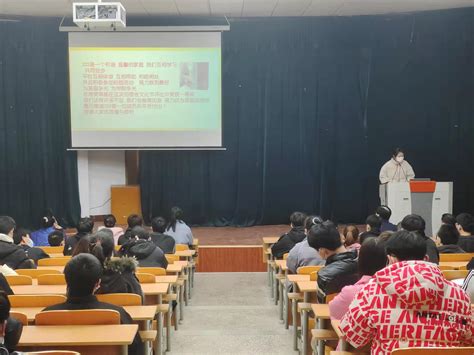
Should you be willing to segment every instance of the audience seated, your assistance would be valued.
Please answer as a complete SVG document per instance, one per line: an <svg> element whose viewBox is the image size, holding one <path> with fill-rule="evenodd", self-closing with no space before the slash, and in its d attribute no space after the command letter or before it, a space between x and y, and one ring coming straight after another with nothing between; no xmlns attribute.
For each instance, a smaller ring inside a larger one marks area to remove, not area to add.
<svg viewBox="0 0 474 355"><path fill-rule="evenodd" d="M137 226L143 226L143 221L142 217L136 214L131 214L127 219L128 228L127 229L124 234L119 237L118 240L118 245L122 245L126 243L132 236L132 229Z"/></svg>
<svg viewBox="0 0 474 355"><path fill-rule="evenodd" d="M441 218L442 224L448 224L454 226L455 226L456 222L456 220L455 216L449 213L444 213Z"/></svg>
<svg viewBox="0 0 474 355"><path fill-rule="evenodd" d="M138 262L140 267L158 267L165 268L168 266L168 262L163 251L150 241L150 237L146 230L142 227L136 227L132 228L132 238L127 243L123 245L119 251L121 255L135 258Z"/></svg>
<svg viewBox="0 0 474 355"><path fill-rule="evenodd" d="M359 237L359 243L362 244L365 240L366 238L373 237L377 237L380 235L381 231L380 229L382 224L382 219L376 215L374 213L373 215L369 215L366 220L366 232L361 233Z"/></svg>
<svg viewBox="0 0 474 355"><path fill-rule="evenodd" d="M46 258L49 258L49 255L40 248L36 247L32 247L33 244L30 238L30 231L23 228L15 228L13 239L15 244L20 246L25 252L28 258L32 260L37 264L38 260Z"/></svg>
<svg viewBox="0 0 474 355"><path fill-rule="evenodd" d="M341 237L334 223L330 221L326 221L321 224L317 224L312 227L308 234L308 241L309 245L318 251L322 259L326 260L326 264L318 273L318 277L317 281L318 287L318 299L323 303L326 296L333 293L339 293L344 286L355 284L359 280L357 260L357 251L348 252L342 244Z"/></svg>
<svg viewBox="0 0 474 355"><path fill-rule="evenodd" d="M112 231L115 244L116 245L118 245L118 238L125 233L121 227L116 227L116 219L114 215L110 214L104 217L104 226L101 226L97 229L100 230L106 228Z"/></svg>
<svg viewBox="0 0 474 355"><path fill-rule="evenodd" d="M298 268L302 266L323 265L325 264L325 260L323 260L317 251L308 244L307 236L302 241L296 244L289 252L287 259L287 266L290 273L296 274ZM307 235L312 226L316 224L323 223L323 220L318 216L308 216L305 220L305 235Z"/></svg>
<svg viewBox="0 0 474 355"><path fill-rule="evenodd" d="M11 307L6 293L0 291L0 351L7 354L14 351L20 339L22 332L23 325L17 320L9 316Z"/></svg>
<svg viewBox="0 0 474 355"><path fill-rule="evenodd" d="M354 225L348 224L350 225L345 226L342 233L343 237L343 243L347 250L350 251L355 250L359 250L361 246L359 242L359 237L360 233L358 228Z"/></svg>
<svg viewBox="0 0 474 355"><path fill-rule="evenodd" d="M470 271L466 278L465 279L462 287L465 292L467 293L470 299L471 304L474 304L474 270L470 270Z"/></svg>
<svg viewBox="0 0 474 355"><path fill-rule="evenodd" d="M389 231L396 231L398 227L390 222L389 221L392 213L391 209L387 206L383 205L379 206L378 206L375 212L376 215L381 218L382 222L380 229L380 232Z"/></svg>
<svg viewBox="0 0 474 355"><path fill-rule="evenodd" d="M439 253L466 253L458 244L459 238L459 233L455 226L451 224L442 224L437 234L438 248Z"/></svg>
<svg viewBox="0 0 474 355"><path fill-rule="evenodd" d="M103 229L90 236L84 237L76 247L74 251L73 256L83 253L89 253L95 256L101 263L103 267L103 272L100 285L97 291L98 294L117 293L132 293L137 294L143 297L143 293L139 282L135 274L138 262L134 258L128 257L113 257L114 249L114 244L113 235L111 231L107 229Z"/></svg>
<svg viewBox="0 0 474 355"><path fill-rule="evenodd" d="M166 229L165 234L170 236L174 239L176 244L185 244L191 246L193 243L193 236L192 232L190 228L183 220L183 211L178 207L173 207L171 210L171 215Z"/></svg>
<svg viewBox="0 0 474 355"><path fill-rule="evenodd" d="M48 235L48 242L50 246L55 247L60 246L64 246L64 235L63 231L54 231Z"/></svg>
<svg viewBox="0 0 474 355"><path fill-rule="evenodd" d="M393 234L386 244L386 252L390 265L376 273L371 282L367 283L358 293L341 322L340 327L347 341L357 349L372 342L371 349L372 354L389 355L392 350L400 347L429 346L447 347L452 346L472 345L474 327L469 298L460 286L444 278L437 265L426 261L427 239L415 232L401 231Z"/></svg>
<svg viewBox="0 0 474 355"><path fill-rule="evenodd" d="M16 224L12 217L6 216L0 216L0 265L5 264L12 269L27 268L35 268L34 264L28 257L23 249L19 246L14 244L13 234Z"/></svg>
<svg viewBox="0 0 474 355"><path fill-rule="evenodd" d="M65 241L63 252L64 256L72 255L73 250L78 242L84 237L93 232L94 223L93 219L89 217L85 217L80 219L78 224L76 228L77 232L75 235L67 237Z"/></svg>
<svg viewBox="0 0 474 355"><path fill-rule="evenodd" d="M306 238L304 225L306 217L305 213L299 212L293 212L290 217L290 222L291 230L280 237L278 241L271 247L271 252L274 258L279 259L283 258L283 255L289 252L296 244L301 242Z"/></svg>
<svg viewBox="0 0 474 355"><path fill-rule="evenodd" d="M460 234L458 245L465 251L469 253L474 253L474 218L471 214L467 213L460 213L456 218L456 226Z"/></svg>
<svg viewBox="0 0 474 355"><path fill-rule="evenodd" d="M154 217L151 222L153 232L150 235L150 240L166 254L175 254L175 246L176 242L175 242L174 238L168 235L164 234L167 226L166 220L162 217Z"/></svg>
<svg viewBox="0 0 474 355"><path fill-rule="evenodd" d="M48 246L48 238L49 234L53 232L58 230L63 231L62 227L58 224L55 217L48 211L41 219L41 229L35 231L31 233L31 238L35 246ZM34 245L29 245L32 246Z"/></svg>
<svg viewBox="0 0 474 355"><path fill-rule="evenodd" d="M439 253L435 243L433 240L425 235L425 223L424 219L420 216L415 214L411 214L406 216L405 216L401 223L401 227L406 231L410 231L415 232L422 236L426 240L427 246L427 256L429 257L429 261L436 264L439 264Z"/></svg>
<svg viewBox="0 0 474 355"><path fill-rule="evenodd" d="M98 301L94 294L95 291L101 287L101 277L103 277L103 270L100 261L92 255L88 254L80 254L72 258L66 265L64 271L67 287L67 298L66 302L45 308L44 311L63 310L100 309L117 310L120 314L122 324L133 324L133 321L129 314L121 307ZM139 354L141 346L139 336L137 334L132 345L128 348L131 354ZM112 241L113 244L113 237L111 237Z"/></svg>
<svg viewBox="0 0 474 355"><path fill-rule="evenodd" d="M356 294L369 282L374 274L385 267L387 263L387 257L385 251L386 240L383 241L376 237L366 238L359 251L358 258L358 268L360 279L353 285L345 286L337 296L329 303L330 315L332 319L340 320L347 311Z"/></svg>

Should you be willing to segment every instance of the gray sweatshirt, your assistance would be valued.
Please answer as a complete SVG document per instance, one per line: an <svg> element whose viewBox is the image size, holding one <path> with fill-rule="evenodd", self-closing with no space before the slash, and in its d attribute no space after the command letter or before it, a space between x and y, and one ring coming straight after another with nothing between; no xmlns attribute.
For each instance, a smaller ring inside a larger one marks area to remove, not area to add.
<svg viewBox="0 0 474 355"><path fill-rule="evenodd" d="M294 274L296 273L298 268L302 266L306 266L313 265L311 266L324 265L326 261L322 259L317 251L309 245L306 237L304 240L294 246L290 251L287 260L287 266L289 271Z"/></svg>

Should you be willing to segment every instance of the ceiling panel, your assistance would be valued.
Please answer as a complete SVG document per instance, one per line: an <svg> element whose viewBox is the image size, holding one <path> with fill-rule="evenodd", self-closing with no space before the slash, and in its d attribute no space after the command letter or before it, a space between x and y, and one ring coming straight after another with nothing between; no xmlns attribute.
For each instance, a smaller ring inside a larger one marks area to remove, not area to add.
<svg viewBox="0 0 474 355"><path fill-rule="evenodd" d="M303 16L334 16L338 9L341 8L345 0L313 0L310 5L303 14Z"/></svg>
<svg viewBox="0 0 474 355"><path fill-rule="evenodd" d="M222 15L237 16L241 16L242 12L242 7L245 0L210 0L211 13L214 15Z"/></svg>
<svg viewBox="0 0 474 355"><path fill-rule="evenodd" d="M273 16L301 16L311 4L313 0L279 0L273 13Z"/></svg>
<svg viewBox="0 0 474 355"><path fill-rule="evenodd" d="M175 0L178 10L181 15L210 15L210 9L209 0Z"/></svg>
<svg viewBox="0 0 474 355"><path fill-rule="evenodd" d="M44 16L64 16L65 14L72 13L72 3L68 0L41 0L41 3L34 0L0 0L0 14L2 14Z"/></svg>
<svg viewBox="0 0 474 355"><path fill-rule="evenodd" d="M174 1L175 0L141 0L145 8L149 14L156 15L178 15L178 10Z"/></svg>
<svg viewBox="0 0 474 355"><path fill-rule="evenodd" d="M242 16L271 16L277 4L278 0L244 0Z"/></svg>

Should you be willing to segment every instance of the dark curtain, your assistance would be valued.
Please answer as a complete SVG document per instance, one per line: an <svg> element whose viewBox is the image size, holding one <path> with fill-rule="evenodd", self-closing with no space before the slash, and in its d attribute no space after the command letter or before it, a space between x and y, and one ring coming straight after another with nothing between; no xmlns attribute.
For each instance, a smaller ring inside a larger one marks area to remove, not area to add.
<svg viewBox="0 0 474 355"><path fill-rule="evenodd" d="M66 226L74 224L80 216L80 210L77 175L76 153L66 151L69 145L69 108L67 50L67 34L58 32L59 19L36 20L24 18L17 22L0 22L0 211L0 215L10 215L16 220L17 224L33 228L39 225L41 217L47 208L51 208L60 222Z"/></svg>
<svg viewBox="0 0 474 355"><path fill-rule="evenodd" d="M143 211L146 219L159 215L167 215L171 206L178 205L184 209L186 220L193 224L210 225L243 225L287 223L289 214L296 209L342 222L361 222L378 205L378 172L383 163L389 159L393 148L400 146L406 150L406 158L413 166L418 177L429 177L439 181L454 181L454 212L474 211L474 113L473 8L395 16L374 16L323 18L277 18L235 19L231 21L231 30L222 34L223 134L226 152L180 151L145 151L140 153L140 167Z"/></svg>

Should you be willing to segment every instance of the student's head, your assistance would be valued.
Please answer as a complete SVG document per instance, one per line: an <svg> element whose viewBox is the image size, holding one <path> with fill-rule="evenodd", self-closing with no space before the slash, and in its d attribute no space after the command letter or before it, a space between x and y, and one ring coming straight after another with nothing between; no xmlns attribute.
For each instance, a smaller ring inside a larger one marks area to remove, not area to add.
<svg viewBox="0 0 474 355"><path fill-rule="evenodd" d="M442 224L437 234L438 237L442 245L455 245L458 243L459 237L459 232L456 228L456 227L450 224Z"/></svg>
<svg viewBox="0 0 474 355"><path fill-rule="evenodd" d="M402 163L403 162L405 157L404 152L405 151L401 148L395 148L392 152L392 158L398 162L398 163Z"/></svg>
<svg viewBox="0 0 474 355"><path fill-rule="evenodd" d="M358 262L359 275L362 276L366 275L371 276L386 266L387 262L387 256L385 250L385 245L376 237L369 237L363 242L359 251Z"/></svg>
<svg viewBox="0 0 474 355"><path fill-rule="evenodd" d="M471 214L467 213L460 213L456 218L456 226L461 235L470 235L474 234L474 218Z"/></svg>
<svg viewBox="0 0 474 355"><path fill-rule="evenodd" d="M426 225L424 219L420 216L415 214L411 214L404 217L401 223L401 226L403 230L411 232L418 232L421 236L425 236L425 227Z"/></svg>
<svg viewBox="0 0 474 355"><path fill-rule="evenodd" d="M99 286L103 270L101 264L97 258L90 254L84 253L73 257L71 259L66 265L64 269L64 273L67 285L68 297L83 297L92 295Z"/></svg>
<svg viewBox="0 0 474 355"><path fill-rule="evenodd" d="M183 212L180 207L174 206L176 207L172 207L171 210L169 222L167 228L168 229L172 229L174 233L176 230L176 223L183 220Z"/></svg>
<svg viewBox="0 0 474 355"><path fill-rule="evenodd" d="M62 230L58 230L51 232L48 236L48 242L50 246L60 246L64 245L64 235Z"/></svg>
<svg viewBox="0 0 474 355"><path fill-rule="evenodd" d="M78 223L76 228L79 233L87 234L92 232L94 226L94 222L92 218L88 217L83 217L85 218L81 218Z"/></svg>
<svg viewBox="0 0 474 355"><path fill-rule="evenodd" d="M51 214L47 214L41 218L41 226L44 230L45 229L49 228L53 226L55 222L55 218Z"/></svg>
<svg viewBox="0 0 474 355"><path fill-rule="evenodd" d="M392 213L391 209L388 206L382 205L376 208L375 214L381 218L382 220L387 221L390 219Z"/></svg>
<svg viewBox="0 0 474 355"><path fill-rule="evenodd" d="M14 219L8 216L0 216L0 234L3 234L8 236L13 239L13 235L16 224Z"/></svg>
<svg viewBox="0 0 474 355"><path fill-rule="evenodd" d="M382 219L378 216L374 214L367 216L366 223L367 231L380 231L380 230L382 223Z"/></svg>
<svg viewBox="0 0 474 355"><path fill-rule="evenodd" d="M112 228L114 227L116 223L116 219L114 215L110 214L104 217L104 226L108 228Z"/></svg>
<svg viewBox="0 0 474 355"><path fill-rule="evenodd" d="M449 224L455 226L456 222L456 219L454 215L449 213L444 213L441 218L442 224Z"/></svg>
<svg viewBox="0 0 474 355"><path fill-rule="evenodd" d="M340 235L335 224L330 221L326 221L321 224L314 225L310 230L308 234L308 242L310 246L318 251L322 259L326 259L337 252L342 246L341 236Z"/></svg>
<svg viewBox="0 0 474 355"><path fill-rule="evenodd" d="M20 244L31 245L31 241L30 236L31 231L28 230L24 228L16 228L14 232L13 239L15 244L20 245Z"/></svg>
<svg viewBox="0 0 474 355"><path fill-rule="evenodd" d="M143 221L142 217L136 214L131 214L127 219L128 228L132 229L134 227L143 225Z"/></svg>
<svg viewBox="0 0 474 355"><path fill-rule="evenodd" d="M112 257L114 250L114 244L113 235L111 231L107 229L102 229L95 233L84 237L79 240L72 252L72 256L80 255L85 253L94 255L102 264L108 259Z"/></svg>
<svg viewBox="0 0 474 355"><path fill-rule="evenodd" d="M346 226L345 226L343 230L344 244L346 247L358 242L359 235L360 233L356 225L350 224Z"/></svg>
<svg viewBox="0 0 474 355"><path fill-rule="evenodd" d="M0 291L0 337L4 337L6 328L6 323L10 315L10 311L11 307L8 297L6 293L2 291L1 293Z"/></svg>
<svg viewBox="0 0 474 355"><path fill-rule="evenodd" d="M166 229L166 220L162 217L156 217L152 219L151 223L153 232L162 233L164 233Z"/></svg>
<svg viewBox="0 0 474 355"><path fill-rule="evenodd" d="M305 230L306 236L309 232L309 231L314 225L323 223L323 219L319 216L309 215L311 216L307 216L304 223Z"/></svg>
<svg viewBox="0 0 474 355"><path fill-rule="evenodd" d="M422 260L426 259L427 245L426 239L417 232L412 232L405 230L394 232L386 244L386 251L390 264L402 261L411 260Z"/></svg>
<svg viewBox="0 0 474 355"><path fill-rule="evenodd" d="M140 226L135 226L137 227L132 228L131 232L132 238L147 240L149 240L149 234L144 228Z"/></svg>
<svg viewBox="0 0 474 355"><path fill-rule="evenodd" d="M307 216L304 213L300 212L293 212L290 216L290 223L292 227L299 227L304 226L305 220Z"/></svg>

